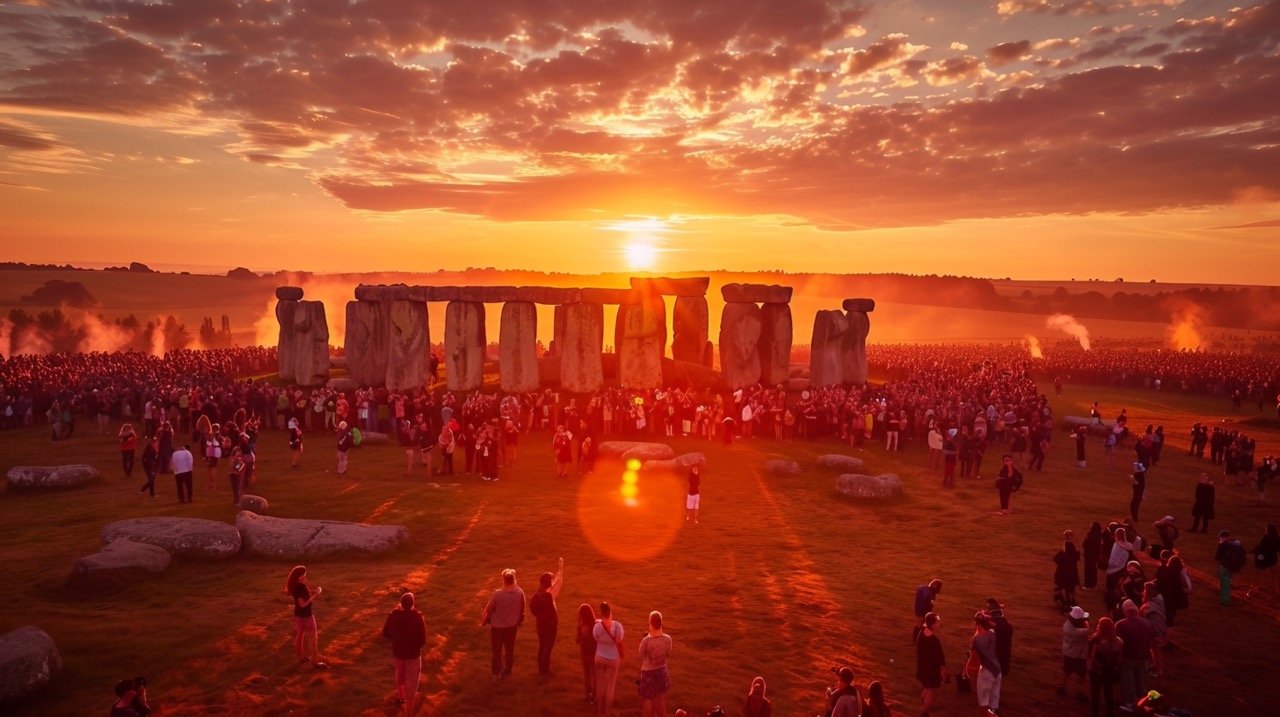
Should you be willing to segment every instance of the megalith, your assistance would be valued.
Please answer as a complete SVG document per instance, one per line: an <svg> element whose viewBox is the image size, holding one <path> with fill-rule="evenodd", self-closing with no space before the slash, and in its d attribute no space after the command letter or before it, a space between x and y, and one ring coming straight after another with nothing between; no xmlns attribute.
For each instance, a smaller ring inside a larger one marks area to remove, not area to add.
<svg viewBox="0 0 1280 717"><path fill-rule="evenodd" d="M329 351L329 334L324 305L321 301L297 301L293 324L295 338L294 381L301 386L322 386L328 381L330 368Z"/></svg>
<svg viewBox="0 0 1280 717"><path fill-rule="evenodd" d="M662 359L665 352L666 338L665 305L662 295L650 292L639 291L630 293L627 301L619 305L615 329L615 340L620 384L627 388L644 389L657 388L662 385Z"/></svg>
<svg viewBox="0 0 1280 717"><path fill-rule="evenodd" d="M278 373L283 381L292 382L295 378L295 366L297 358L297 336L294 329L294 317L297 312L298 299L282 299L277 300L275 311L279 327L278 342ZM280 287L277 291L277 296L281 295L281 290L294 287Z"/></svg>
<svg viewBox="0 0 1280 717"><path fill-rule="evenodd" d="M843 382L842 342L849 329L849 321L845 314L838 310L818 310L815 315L811 345L810 370L809 380L811 385L817 387L836 385Z"/></svg>
<svg viewBox="0 0 1280 717"><path fill-rule="evenodd" d="M761 382L767 385L775 385L786 382L789 378L791 348L793 343L793 326L791 309L788 303L772 303L764 303L761 309L761 318L762 326L759 344L761 364Z"/></svg>
<svg viewBox="0 0 1280 717"><path fill-rule="evenodd" d="M547 353L551 355L558 355L562 353L564 337L566 304L556 304L553 309L553 337Z"/></svg>
<svg viewBox="0 0 1280 717"><path fill-rule="evenodd" d="M388 346L385 385L391 391L401 391L423 388L426 384L429 368L430 341L429 320L426 304L417 301L395 300L390 303L388 314Z"/></svg>
<svg viewBox="0 0 1280 717"><path fill-rule="evenodd" d="M499 365L500 387L504 392L515 393L535 391L539 385L539 378L536 352L537 322L536 304L526 301L510 301L503 305L500 318L499 351Z"/></svg>
<svg viewBox="0 0 1280 717"><path fill-rule="evenodd" d="M850 311L846 314L849 327L842 341L842 363L843 381L847 383L866 384L868 376L866 349L866 340L870 327L869 314L862 311Z"/></svg>
<svg viewBox="0 0 1280 717"><path fill-rule="evenodd" d="M480 388L483 382L483 369L486 340L485 309L483 303L468 301L450 301L446 307L445 341L447 384L450 391L468 391Z"/></svg>
<svg viewBox="0 0 1280 717"><path fill-rule="evenodd" d="M390 304L386 302L357 300L347 302L344 348L349 376L358 386L383 386L387 377L390 347Z"/></svg>
<svg viewBox="0 0 1280 717"><path fill-rule="evenodd" d="M576 393L593 393L603 386L603 364L602 360L604 319L603 306L598 303L573 303L563 305L564 315L563 337L559 348L561 388L566 391Z"/></svg>
<svg viewBox="0 0 1280 717"><path fill-rule="evenodd" d="M675 360L701 363L704 347L709 337L709 311L706 296L676 296L673 312L673 326L672 355Z"/></svg>
<svg viewBox="0 0 1280 717"><path fill-rule="evenodd" d="M762 328L760 308L755 303L739 302L730 302L725 304L721 319L719 334L719 346L722 375L730 388L739 388L752 385L760 380L761 362L759 343Z"/></svg>

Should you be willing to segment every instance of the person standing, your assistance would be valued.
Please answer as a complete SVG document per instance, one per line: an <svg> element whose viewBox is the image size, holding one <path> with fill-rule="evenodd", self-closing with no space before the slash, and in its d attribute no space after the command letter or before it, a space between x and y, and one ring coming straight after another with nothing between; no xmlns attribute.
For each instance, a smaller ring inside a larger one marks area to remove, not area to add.
<svg viewBox="0 0 1280 717"><path fill-rule="evenodd" d="M613 619L609 602L601 602L599 612L600 618L593 627L592 634L596 644L596 652L594 658L595 700L597 717L605 717L611 714L618 673L624 650L623 646L624 632L622 624Z"/></svg>
<svg viewBox="0 0 1280 717"><path fill-rule="evenodd" d="M752 681L744 704L743 717L772 717L772 703L767 697L767 686L763 676L756 676Z"/></svg>
<svg viewBox="0 0 1280 717"><path fill-rule="evenodd" d="M558 613L555 601L563 585L563 574L564 560L560 557L556 574L545 572L539 576L539 590L530 598L529 608L535 619L538 642L537 662L540 676L545 678L552 675L550 668L551 653L557 636L558 624Z"/></svg>
<svg viewBox="0 0 1280 717"><path fill-rule="evenodd" d="M1105 701L1106 717L1114 717L1115 686L1120 678L1123 653L1123 641L1116 635L1116 626L1112 618L1103 616L1099 619L1095 630L1089 639L1089 650L1088 667L1089 671L1091 712L1094 717L1100 716L1101 702Z"/></svg>
<svg viewBox="0 0 1280 717"><path fill-rule="evenodd" d="M398 422L396 431L397 441L404 452L406 461L405 468L405 477L412 477L415 462L416 446L416 440L413 431L413 427L410 421L406 420L402 420Z"/></svg>
<svg viewBox="0 0 1280 717"><path fill-rule="evenodd" d="M1116 634L1123 643L1120 668L1121 693L1124 704L1122 711L1131 711L1141 694L1145 693L1145 680L1152 647L1153 630L1149 622L1141 616L1139 606L1132 600L1125 600L1123 607L1124 618L1116 624Z"/></svg>
<svg viewBox="0 0 1280 717"><path fill-rule="evenodd" d="M1084 569L1082 586L1086 590L1091 590L1097 587L1097 573L1101 563L1104 568L1102 545L1103 541L1102 528L1099 522L1095 521L1091 525L1082 545L1082 557Z"/></svg>
<svg viewBox="0 0 1280 717"><path fill-rule="evenodd" d="M926 616L934 610L934 603L943 586L941 579L935 578L928 583L917 587L915 592L913 609L916 620L912 635L913 644L917 639L919 634L923 627Z"/></svg>
<svg viewBox="0 0 1280 717"><path fill-rule="evenodd" d="M455 472L453 460L454 452L456 447L454 427L456 425L451 421L443 423L437 442L441 460L441 474L449 476L453 476Z"/></svg>
<svg viewBox="0 0 1280 717"><path fill-rule="evenodd" d="M190 450L190 446L185 444L180 448L176 449L170 459L170 468L174 475L177 495L179 503L188 503L193 502L193 481L194 457Z"/></svg>
<svg viewBox="0 0 1280 717"><path fill-rule="evenodd" d="M297 418L290 418L288 422L288 443L292 456L291 468L296 469L301 468L300 463L303 452L303 433Z"/></svg>
<svg viewBox="0 0 1280 717"><path fill-rule="evenodd" d="M573 461L572 454L572 437L563 425L558 425L552 443L556 473L557 477L567 477Z"/></svg>
<svg viewBox="0 0 1280 717"><path fill-rule="evenodd" d="M307 567L299 565L294 567L290 572L286 584L286 591L292 599L295 630L294 646L300 662L312 661L316 658L318 639L318 631L313 609L313 601L323 593L322 588L317 587L313 590L308 586ZM315 661L315 667L324 668L325 664Z"/></svg>
<svg viewBox="0 0 1280 717"><path fill-rule="evenodd" d="M594 659L596 651L596 643L593 632L597 619L593 608L587 603L583 603L578 607L576 630L576 641L579 649L584 681L585 699L588 703L594 704L596 691Z"/></svg>
<svg viewBox="0 0 1280 717"><path fill-rule="evenodd" d="M1003 605L993 597L986 600L988 608L987 612L991 619L996 637L996 653L1000 663L1002 679L1011 673L1012 642L1014 633L1014 629L1005 614Z"/></svg>
<svg viewBox="0 0 1280 717"><path fill-rule="evenodd" d="M1192 509L1193 523L1191 532L1198 532L1207 533L1210 521L1214 518L1215 498L1215 489L1212 477L1207 473L1201 473L1200 480L1195 486L1194 501ZM1203 528L1199 527L1203 521Z"/></svg>
<svg viewBox="0 0 1280 717"><path fill-rule="evenodd" d="M640 642L639 651L641 662L641 676L637 683L638 693L642 700L642 712L645 717L666 717L666 694L670 688L670 681L666 663L672 648L672 638L663 632L663 620L660 612L652 611L649 616L649 632Z"/></svg>
<svg viewBox="0 0 1280 717"><path fill-rule="evenodd" d="M492 677L496 681L511 675L514 657L514 648L517 630L524 620L525 594L517 584L515 570L509 568L502 571L502 587L493 592L482 613L481 624L491 626L491 640L492 658L491 665Z"/></svg>
<svg viewBox="0 0 1280 717"><path fill-rule="evenodd" d="M1129 506L1131 518L1134 522L1138 521L1138 514L1139 508L1144 498L1146 483L1146 466L1141 462L1135 462L1132 467L1134 472L1131 474L1132 488L1132 497Z"/></svg>
<svg viewBox="0 0 1280 717"><path fill-rule="evenodd" d="M827 688L827 707L824 717L858 717L861 709L861 699L854 682L855 677L852 669L846 666L835 669L838 681L835 688Z"/></svg>
<svg viewBox="0 0 1280 717"><path fill-rule="evenodd" d="M1275 523L1269 523L1264 534L1255 548L1251 552L1255 557L1255 567L1261 570L1270 572L1272 579L1272 590L1280 596L1280 573L1276 567L1280 561L1280 530Z"/></svg>
<svg viewBox="0 0 1280 717"><path fill-rule="evenodd" d="M160 457L159 442L157 438L153 437L147 441L142 454L142 465L147 481L139 490L140 494L149 491L152 498L156 498L155 483L160 464Z"/></svg>
<svg viewBox="0 0 1280 717"><path fill-rule="evenodd" d="M1219 544L1214 559L1218 565L1219 583L1219 599L1221 605L1226 606L1230 604L1230 595L1233 576L1242 570L1248 557L1241 541L1232 537L1229 531L1223 530L1219 534Z"/></svg>
<svg viewBox="0 0 1280 717"><path fill-rule="evenodd" d="M1081 425L1076 431L1075 435L1076 453L1076 467L1082 469L1086 468L1086 460L1085 449L1087 438L1087 428Z"/></svg>
<svg viewBox="0 0 1280 717"><path fill-rule="evenodd" d="M1078 678L1077 700L1085 704L1088 700L1085 691L1089 645L1088 638L1089 630L1088 619L1090 615L1078 606L1072 606L1062 626L1062 637L1061 650L1063 658L1063 672L1062 681L1057 691L1058 696L1066 696L1069 679L1074 676Z"/></svg>
<svg viewBox="0 0 1280 717"><path fill-rule="evenodd" d="M1075 604L1075 591L1080 582L1078 565L1080 561L1080 554L1075 547L1073 531L1068 530L1063 533L1063 549L1054 556L1055 570L1054 574L1055 600L1059 605L1060 611L1065 612ZM1096 562L1095 564L1095 582L1096 580Z"/></svg>
<svg viewBox="0 0 1280 717"><path fill-rule="evenodd" d="M927 717L932 709L937 691L947 678L945 658L940 640L936 634L941 617L935 611L925 614L923 626L916 639L916 675L922 686L920 715Z"/></svg>
<svg viewBox="0 0 1280 717"><path fill-rule="evenodd" d="M995 484L999 496L1000 506L999 515L1006 515L1010 510L1009 504L1012 493L1020 489L1023 483L1023 476L1014 463L1012 455L1004 454L1002 458L1002 466L999 471Z"/></svg>
<svg viewBox="0 0 1280 717"><path fill-rule="evenodd" d="M415 606L415 595L406 591L400 598L398 607L389 613L382 630L383 637L391 641L395 680L398 694L397 703L404 706L404 714L408 717L413 716L421 671L421 652L426 642L426 630L424 616Z"/></svg>
<svg viewBox="0 0 1280 717"><path fill-rule="evenodd" d="M244 480L247 464L244 459L243 451L239 446L235 446L232 450L228 464L228 476L233 504L238 506L244 485Z"/></svg>
<svg viewBox="0 0 1280 717"><path fill-rule="evenodd" d="M975 684L980 713L984 715L998 715L1002 677L1000 662L997 652L996 635L991 617L984 610L975 614L975 631L970 644L970 664L977 662L977 673Z"/></svg>
<svg viewBox="0 0 1280 717"><path fill-rule="evenodd" d="M699 524L700 500L700 467L695 464L690 469L686 499L686 521L692 520L695 524Z"/></svg>
<svg viewBox="0 0 1280 717"><path fill-rule="evenodd" d="M118 434L123 469L126 477L131 478L135 460L136 450L138 442L138 437L134 429L130 423L124 423Z"/></svg>
<svg viewBox="0 0 1280 717"><path fill-rule="evenodd" d="M344 421L339 423L336 430L337 468L338 475L343 475L347 472L348 458L348 452L354 444L353 435L346 422Z"/></svg>

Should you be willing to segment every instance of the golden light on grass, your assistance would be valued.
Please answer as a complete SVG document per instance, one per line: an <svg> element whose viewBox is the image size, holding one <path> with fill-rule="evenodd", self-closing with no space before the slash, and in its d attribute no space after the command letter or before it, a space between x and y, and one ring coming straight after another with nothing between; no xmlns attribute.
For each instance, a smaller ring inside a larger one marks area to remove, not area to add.
<svg viewBox="0 0 1280 717"><path fill-rule="evenodd" d="M682 524L684 485L680 478L668 472L646 472L641 480L639 461L630 461L625 465L612 461L601 461L591 475L583 479L578 489L577 514L583 532L593 547L609 557L627 561L645 560L663 552L671 543Z"/></svg>

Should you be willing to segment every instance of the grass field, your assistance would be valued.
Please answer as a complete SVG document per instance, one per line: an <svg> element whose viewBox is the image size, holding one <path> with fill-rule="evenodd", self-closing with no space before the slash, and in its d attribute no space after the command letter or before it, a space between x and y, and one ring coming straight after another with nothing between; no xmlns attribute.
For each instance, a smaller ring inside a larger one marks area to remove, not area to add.
<svg viewBox="0 0 1280 717"><path fill-rule="evenodd" d="M898 710L911 715L919 701L910 635L912 590L935 575L947 582L936 608L945 616L940 635L950 663L959 664L971 630L970 617L989 595L1002 600L1016 629L1013 671L1004 684L1005 715L1085 715L1088 709L1058 696L1060 620L1051 603L1052 562L1062 530L1125 515L1129 490L1122 468L1105 470L1096 444L1088 471L1074 470L1065 433L1054 444L1045 473L1030 475L1010 517L1000 517L990 480L968 480L953 491L941 491L918 444L892 456L873 446L865 451L869 472L897 471L907 484L906 498L885 506L862 506L835 498L833 476L810 465L814 456L843 449L833 442L717 444L675 439L675 449L707 452L702 525L689 526L682 519L683 476L642 476L638 507L626 508L619 495L621 468L602 464L591 478L556 479L545 434L527 435L518 461L494 484L463 476L453 485L403 477L403 454L394 446L365 446L353 454L351 473L337 477L327 439L312 438L303 470L290 471L283 435L270 431L260 440L259 493L269 498L274 515L406 524L412 535L407 547L385 558L320 560L309 565L312 584L325 587L316 609L326 670L300 669L292 652L290 609L280 593L290 564L242 557L218 564L176 560L168 572L111 594L85 594L63 586L75 557L96 551L100 527L118 518L168 514L233 520L225 477L211 493L198 472L195 505L176 505L171 478L160 479L161 495L154 503L120 475L113 438L82 431L73 441L50 445L42 431L0 432L0 464L92 462L108 479L85 490L55 494L6 494L0 497L0 632L34 623L55 637L67 667L50 689L6 715L78 715L106 713L116 679L147 674L160 715L394 715L389 649L378 635L384 616L404 587L416 592L430 632L422 683L429 715L587 715L571 625L577 604L608 599L627 630L628 654L618 683L619 715L638 715L636 648L648 610L662 610L675 643L669 704L700 716L717 703L736 713L753 675L765 675L779 716L818 713L833 664L852 664L861 685L878 678ZM1210 585L1198 585L1175 633L1181 648L1166 657L1167 675L1152 684L1198 715L1275 713L1271 676L1280 640L1275 620L1242 604L1220 608ZM1191 494L1200 466L1185 456L1184 430L1195 420L1223 419L1225 401L1069 385L1055 405L1058 415L1078 414L1097 399L1108 417L1125 405L1136 425L1163 422L1171 437L1160 466L1151 473L1141 524L1172 512L1185 532L1180 547L1192 566L1212 570L1213 535L1188 534ZM477 624L484 601L504 567L515 567L527 592L561 555L566 559L566 585L558 602L563 622L548 684L537 682L532 624L520 630L514 679L496 686L488 679L489 634ZM1280 517L1276 507L1255 508L1252 490L1220 487L1215 525L1237 531L1251 548L1265 522ZM794 458L811 467L799 478L765 477L758 467L772 457ZM976 700L947 687L937 714L971 715ZM1259 455L1280 448L1280 431L1259 430ZM1082 592L1082 605L1097 616L1101 594Z"/></svg>

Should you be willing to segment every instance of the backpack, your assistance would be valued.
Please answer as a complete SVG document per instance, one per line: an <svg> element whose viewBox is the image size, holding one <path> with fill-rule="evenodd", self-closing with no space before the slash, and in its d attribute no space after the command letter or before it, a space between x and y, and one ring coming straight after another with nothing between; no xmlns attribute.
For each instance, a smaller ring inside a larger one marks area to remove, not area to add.
<svg viewBox="0 0 1280 717"><path fill-rule="evenodd" d="M354 446L360 446L363 440L363 436L361 431L357 428L351 428L352 442Z"/></svg>
<svg viewBox="0 0 1280 717"><path fill-rule="evenodd" d="M1244 568L1247 558L1246 552L1239 540L1231 540L1226 545L1226 549L1223 559L1223 563L1233 574L1238 573Z"/></svg>

